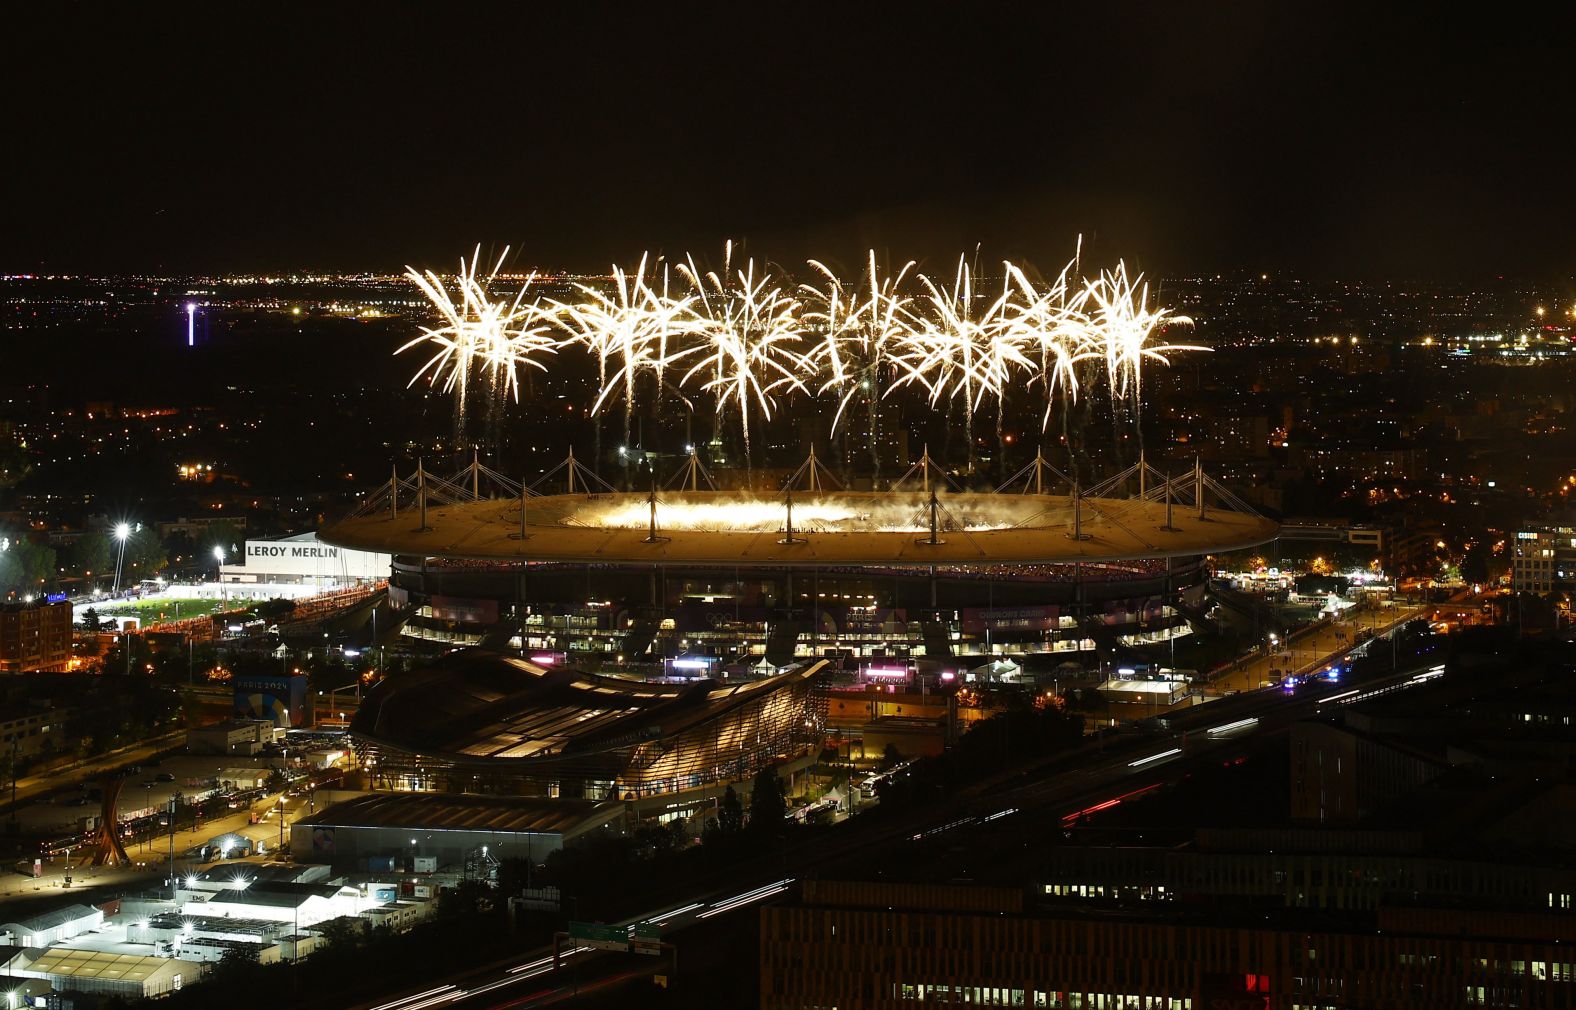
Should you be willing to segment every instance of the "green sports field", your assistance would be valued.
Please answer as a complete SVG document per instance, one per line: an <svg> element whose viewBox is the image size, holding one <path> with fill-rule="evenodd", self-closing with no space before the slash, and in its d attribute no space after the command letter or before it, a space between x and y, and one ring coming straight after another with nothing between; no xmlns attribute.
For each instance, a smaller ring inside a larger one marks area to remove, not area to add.
<svg viewBox="0 0 1576 1010"><path fill-rule="evenodd" d="M96 608L100 618L117 617L137 617L143 626L164 621L172 621L212 613L220 607L220 601L194 598L177 598L107 604Z"/></svg>

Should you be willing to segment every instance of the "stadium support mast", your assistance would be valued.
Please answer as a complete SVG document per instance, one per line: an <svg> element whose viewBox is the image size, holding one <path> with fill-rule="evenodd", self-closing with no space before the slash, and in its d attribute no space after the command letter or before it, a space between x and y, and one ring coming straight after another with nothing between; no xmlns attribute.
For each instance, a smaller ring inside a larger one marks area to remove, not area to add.
<svg viewBox="0 0 1576 1010"><path fill-rule="evenodd" d="M427 507L426 476L424 468L424 460L418 458L417 490L420 523L417 532L430 532L431 528L428 524Z"/></svg>

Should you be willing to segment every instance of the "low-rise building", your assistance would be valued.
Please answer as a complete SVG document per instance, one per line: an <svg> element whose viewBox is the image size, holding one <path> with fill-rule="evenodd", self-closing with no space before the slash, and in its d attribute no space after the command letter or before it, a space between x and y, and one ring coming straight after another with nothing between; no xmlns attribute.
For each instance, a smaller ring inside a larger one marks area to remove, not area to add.
<svg viewBox="0 0 1576 1010"><path fill-rule="evenodd" d="M307 927L338 916L359 914L365 902L358 888L327 884L306 884L258 880L244 888L216 891L204 901L190 901L183 907L183 913L217 917L227 916L289 923L293 927Z"/></svg>
<svg viewBox="0 0 1576 1010"><path fill-rule="evenodd" d="M57 992L74 992L137 999L166 995L199 980L203 970L201 964L170 958L67 948L53 948L14 959L11 973L15 976L47 980Z"/></svg>
<svg viewBox="0 0 1576 1010"><path fill-rule="evenodd" d="M0 605L0 672L62 672L68 669L71 656L72 634L72 606L62 598L54 602L40 601Z"/></svg>
<svg viewBox="0 0 1576 1010"><path fill-rule="evenodd" d="M540 863L551 853L592 832L624 830L625 803L545 798L422 793L379 793L348 800L296 821L291 827L291 850L293 859L351 869L413 868L416 859L431 860L434 867L461 866L469 854L487 846L495 859L527 858Z"/></svg>
<svg viewBox="0 0 1576 1010"><path fill-rule="evenodd" d="M58 749L63 737L65 712L49 707L0 707L0 752L10 753L23 760L38 756L53 748Z"/></svg>
<svg viewBox="0 0 1576 1010"><path fill-rule="evenodd" d="M1519 592L1546 593L1566 590L1576 586L1576 527L1539 527L1518 531L1512 547L1512 588Z"/></svg>
<svg viewBox="0 0 1576 1010"><path fill-rule="evenodd" d="M46 947L103 925L104 913L100 909L82 904L73 904L38 916L0 926L0 931L9 937L7 942L24 947Z"/></svg>
<svg viewBox="0 0 1576 1010"><path fill-rule="evenodd" d="M275 728L271 722L260 720L229 720L221 723L189 729L187 735L187 747L190 752L196 754L230 754L253 755L260 753L265 745L275 740Z"/></svg>

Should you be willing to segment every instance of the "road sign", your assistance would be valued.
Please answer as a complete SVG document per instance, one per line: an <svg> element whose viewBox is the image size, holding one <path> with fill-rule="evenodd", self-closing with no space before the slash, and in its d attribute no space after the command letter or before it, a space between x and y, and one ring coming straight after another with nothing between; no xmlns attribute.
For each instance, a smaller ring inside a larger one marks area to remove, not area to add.
<svg viewBox="0 0 1576 1010"><path fill-rule="evenodd" d="M661 955L660 927L654 924L639 923L630 927L632 948L635 953L651 955Z"/></svg>
<svg viewBox="0 0 1576 1010"><path fill-rule="evenodd" d="M598 949L627 952L630 948L627 928L617 926L571 921L568 927L568 936L582 945Z"/></svg>

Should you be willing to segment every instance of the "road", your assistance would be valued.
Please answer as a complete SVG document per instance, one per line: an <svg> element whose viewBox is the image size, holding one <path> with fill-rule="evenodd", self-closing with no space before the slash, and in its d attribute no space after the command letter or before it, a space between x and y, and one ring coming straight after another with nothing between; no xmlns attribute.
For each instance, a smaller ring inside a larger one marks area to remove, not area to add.
<svg viewBox="0 0 1576 1010"><path fill-rule="evenodd" d="M264 796L249 808L236 811L226 816L204 821L192 829L176 831L174 843L176 868L180 872L192 872L220 865L235 866L239 874L246 865L269 859L280 838L279 815L276 808L281 793ZM127 867L95 867L87 864L87 852L75 852L70 859L73 885L112 885L128 887L161 883L167 878L171 836L166 833L135 843L127 843L126 851L134 863ZM265 844L270 854L201 865L186 857L187 852L220 834L235 833ZM43 862L44 875L38 878L15 875L0 876L0 900L10 897L33 896L52 890L64 890L67 859L61 857ZM284 841L288 842L288 825L301 816L307 799L286 797ZM260 816L259 824L251 824L249 815L254 812Z"/></svg>
<svg viewBox="0 0 1576 1010"><path fill-rule="evenodd" d="M16 801L20 803L64 789L74 787L81 781L128 764L144 763L161 754L177 747L184 738L184 731L176 731L144 742L127 749L91 759L78 765L39 775L22 776L16 780ZM11 798L10 790L6 788L0 798L3 803L0 809L9 809Z"/></svg>
<svg viewBox="0 0 1576 1010"><path fill-rule="evenodd" d="M783 856L786 868L766 877L758 860L754 869L737 868L738 879L761 873L751 886L697 892L690 900L671 902L612 925L628 926L641 921L662 926L665 940L689 927L747 913L792 891L798 878L828 864L881 849L985 824L1031 810L1060 817L1069 828L1087 816L1148 792L1199 763L1218 760L1221 753L1259 735L1281 732L1295 720L1377 694L1407 690L1442 674L1443 667L1426 660L1410 668L1357 683L1311 682L1293 691L1257 689L1178 714L1185 726L1151 733L1127 731L1091 740L1063 758L1059 765L995 778L944 805L864 824L848 822L849 832L825 838ZM648 965L635 956L579 948L566 953L564 969L555 973L550 949L525 954L516 964L493 966L445 978L427 990L363 1006L359 1010L425 1010L436 1007L499 1010L545 1006L574 1000L579 996L659 971L666 958L651 957ZM1410 619L1410 610L1390 621Z"/></svg>
<svg viewBox="0 0 1576 1010"><path fill-rule="evenodd" d="M1412 619L1426 615L1433 608L1429 603L1349 611L1343 620L1294 637L1288 642L1278 643L1274 652L1264 652L1211 681L1208 687L1209 693L1256 690L1269 681L1279 682L1286 675L1325 663L1354 646L1359 631L1366 630L1377 636Z"/></svg>

